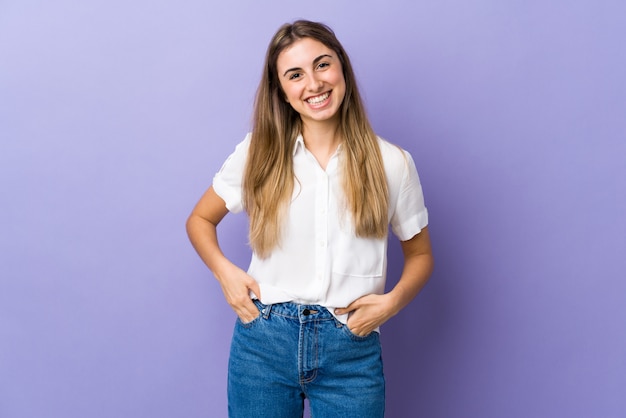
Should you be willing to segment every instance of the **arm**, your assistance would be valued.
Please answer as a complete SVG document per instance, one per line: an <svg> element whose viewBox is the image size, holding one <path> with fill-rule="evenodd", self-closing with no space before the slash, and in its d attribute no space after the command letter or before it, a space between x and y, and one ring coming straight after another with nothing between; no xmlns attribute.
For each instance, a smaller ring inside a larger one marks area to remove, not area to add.
<svg viewBox="0 0 626 418"><path fill-rule="evenodd" d="M186 223L186 227L189 238L193 246L201 258L213 273L220 284L226 300L243 322L250 322L259 315L259 311L249 297L250 290L258 297L260 297L260 290L257 282L244 271L227 259L222 252L218 244L216 228L219 223L228 212L224 202L215 192L211 186L194 208Z"/></svg>
<svg viewBox="0 0 626 418"><path fill-rule="evenodd" d="M409 240L401 242L404 258L404 267L399 281L391 291L383 295L377 295L373 294L364 296L358 299L345 308L336 309L336 314L344 314L352 312L348 324L351 331L357 335L365 336L381 325L404 308L421 290L427 282L433 269L434 263L427 226L418 234Z"/></svg>

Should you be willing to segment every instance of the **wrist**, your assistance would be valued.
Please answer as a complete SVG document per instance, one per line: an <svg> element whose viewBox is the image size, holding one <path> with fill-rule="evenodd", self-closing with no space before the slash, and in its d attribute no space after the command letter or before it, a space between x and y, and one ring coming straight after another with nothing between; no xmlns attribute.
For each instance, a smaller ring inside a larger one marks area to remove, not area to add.
<svg viewBox="0 0 626 418"><path fill-rule="evenodd" d="M213 262L211 269L215 277L220 283L227 277L232 275L228 273L236 266L225 257L221 257Z"/></svg>
<svg viewBox="0 0 626 418"><path fill-rule="evenodd" d="M394 289L387 293L387 295L389 302L388 304L389 308L390 316L394 316L399 313L406 304L404 301L404 293L400 287L399 289L397 285Z"/></svg>

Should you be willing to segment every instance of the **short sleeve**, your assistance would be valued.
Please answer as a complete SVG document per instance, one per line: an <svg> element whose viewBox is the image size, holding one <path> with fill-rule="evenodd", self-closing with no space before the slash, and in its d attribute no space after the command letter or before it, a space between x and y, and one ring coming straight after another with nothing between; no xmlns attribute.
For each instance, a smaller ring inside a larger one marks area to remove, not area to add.
<svg viewBox="0 0 626 418"><path fill-rule="evenodd" d="M419 233L422 229L428 225L428 213L425 203L420 179L412 156L406 151L402 149L403 157L403 166L401 179L397 189L397 197L394 202L390 201L393 206L392 210L391 227L394 234L402 241L409 240Z"/></svg>
<svg viewBox="0 0 626 418"><path fill-rule="evenodd" d="M226 160L220 169L215 175L213 179L213 188L217 195L225 201L227 209L231 212L236 213L243 211L242 186L243 175L247 158L250 141L250 134L248 134L244 140L236 146L235 150Z"/></svg>

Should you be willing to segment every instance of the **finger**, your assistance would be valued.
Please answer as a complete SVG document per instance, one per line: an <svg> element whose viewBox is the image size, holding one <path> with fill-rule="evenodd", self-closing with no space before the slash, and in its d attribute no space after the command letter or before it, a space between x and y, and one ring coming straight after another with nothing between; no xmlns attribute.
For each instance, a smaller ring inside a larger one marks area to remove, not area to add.
<svg viewBox="0 0 626 418"><path fill-rule="evenodd" d="M259 284L255 281L253 281L249 286L249 290L251 290L258 299L261 299L261 295L260 288Z"/></svg>
<svg viewBox="0 0 626 418"><path fill-rule="evenodd" d="M240 318L244 322L250 322L256 318L260 315L260 311L251 299L248 300L244 305L239 308L237 313Z"/></svg>
<svg viewBox="0 0 626 418"><path fill-rule="evenodd" d="M338 308L334 310L335 314L339 315L343 315L348 314L353 311L355 309L348 307L345 308Z"/></svg>
<svg viewBox="0 0 626 418"><path fill-rule="evenodd" d="M336 308L335 310L335 314L340 315L348 314L349 313L357 309L358 307L358 301L356 301L344 308Z"/></svg>
<svg viewBox="0 0 626 418"><path fill-rule="evenodd" d="M358 325L354 326L353 324L349 324L348 327L352 333L358 336L362 337L367 336L371 332L367 326L363 325Z"/></svg>

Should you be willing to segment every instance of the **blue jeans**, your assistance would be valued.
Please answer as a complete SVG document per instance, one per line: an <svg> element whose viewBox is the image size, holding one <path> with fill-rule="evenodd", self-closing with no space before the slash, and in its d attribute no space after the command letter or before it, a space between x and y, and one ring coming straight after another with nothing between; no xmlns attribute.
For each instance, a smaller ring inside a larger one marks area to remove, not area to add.
<svg viewBox="0 0 626 418"><path fill-rule="evenodd" d="M254 301L262 314L250 323L243 324L238 318L234 330L229 361L228 384L229 418L299 418L303 416L304 399L308 398L312 418L380 418L384 416L385 390L379 333L373 332L365 337L356 336L325 308L317 305L299 305L292 303L265 305Z"/></svg>

